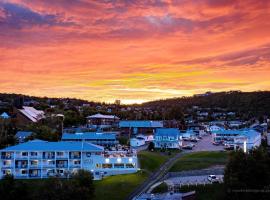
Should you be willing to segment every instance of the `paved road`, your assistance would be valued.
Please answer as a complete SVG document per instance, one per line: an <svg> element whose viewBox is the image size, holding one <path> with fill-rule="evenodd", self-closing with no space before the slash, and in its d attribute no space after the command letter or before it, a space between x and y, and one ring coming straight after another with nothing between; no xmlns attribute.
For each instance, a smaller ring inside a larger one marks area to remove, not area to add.
<svg viewBox="0 0 270 200"><path fill-rule="evenodd" d="M185 152L180 152L172 158L171 158L165 163L156 171L151 174L149 178L133 191L126 199L127 200L132 200L144 193L147 192L150 187L157 182L162 179L162 178L168 171L175 162L181 157L187 153Z"/></svg>

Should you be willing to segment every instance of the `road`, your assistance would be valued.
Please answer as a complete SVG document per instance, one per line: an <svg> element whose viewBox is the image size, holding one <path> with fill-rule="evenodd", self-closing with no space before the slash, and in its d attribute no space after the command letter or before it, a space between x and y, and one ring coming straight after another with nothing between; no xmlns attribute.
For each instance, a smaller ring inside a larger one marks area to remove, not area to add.
<svg viewBox="0 0 270 200"><path fill-rule="evenodd" d="M161 166L158 170L152 173L149 178L133 191L126 199L127 200L132 200L144 193L154 184L163 178L163 177L177 160L181 157L187 153L185 152L180 152L180 153L171 158Z"/></svg>

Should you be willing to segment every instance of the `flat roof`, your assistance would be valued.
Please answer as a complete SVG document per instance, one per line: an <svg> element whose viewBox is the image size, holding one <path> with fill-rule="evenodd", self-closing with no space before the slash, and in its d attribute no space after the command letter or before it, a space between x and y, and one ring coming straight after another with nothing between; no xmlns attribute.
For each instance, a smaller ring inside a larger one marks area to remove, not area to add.
<svg viewBox="0 0 270 200"><path fill-rule="evenodd" d="M116 137L116 134L112 133L107 133L91 132L84 132L82 133L74 133L76 134L68 133L63 133L62 138L62 140L73 139L114 139L115 141Z"/></svg>
<svg viewBox="0 0 270 200"><path fill-rule="evenodd" d="M127 128L131 127L142 128L144 127L149 128L159 128L163 127L163 122L159 121L142 120L129 120L125 121L120 121L119 123L119 127Z"/></svg>

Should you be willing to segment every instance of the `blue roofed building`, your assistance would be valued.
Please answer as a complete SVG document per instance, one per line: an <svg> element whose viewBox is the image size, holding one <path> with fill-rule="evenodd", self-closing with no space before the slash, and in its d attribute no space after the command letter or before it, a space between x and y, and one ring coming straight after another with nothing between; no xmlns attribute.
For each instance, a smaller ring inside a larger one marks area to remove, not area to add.
<svg viewBox="0 0 270 200"><path fill-rule="evenodd" d="M33 133L34 132L28 131L18 131L15 135L15 139L20 143L22 143L26 141L26 139L30 137Z"/></svg>
<svg viewBox="0 0 270 200"><path fill-rule="evenodd" d="M80 169L91 171L93 173L94 179L100 179L105 176L121 174L134 173L138 171L137 160L137 156L136 152L128 151L105 151L104 147L87 142L69 142L65 141L55 142L51 142L39 140L28 141L28 142L13 146L0 150L1 157L0 162L0 178L8 174L12 174L16 178L24 179L33 178L47 178L52 176L56 176L66 178L75 173Z"/></svg>
<svg viewBox="0 0 270 200"><path fill-rule="evenodd" d="M119 128L121 129L121 133L126 134L154 134L157 128L162 128L163 126L163 122L161 121L140 120L139 120L129 120L125 121L120 121L119 124Z"/></svg>
<svg viewBox="0 0 270 200"><path fill-rule="evenodd" d="M62 136L62 141L76 141L91 142L91 143L103 146L114 146L118 144L120 144L119 143L116 137L116 134L114 133L100 132L102 133L96 132L82 132L80 133L73 133L75 134L69 133L64 133Z"/></svg>
<svg viewBox="0 0 270 200"><path fill-rule="evenodd" d="M243 149L244 147L244 143L246 144L246 148L247 150L258 147L261 145L261 133L260 133L253 129L241 129L237 130L223 130L217 131L212 133L212 139L213 143L223 143L226 145L232 145L236 148L238 147Z"/></svg>
<svg viewBox="0 0 270 200"><path fill-rule="evenodd" d="M158 128L154 136L154 140L155 148L163 148L178 149L182 146L181 137L181 135L179 129L175 128Z"/></svg>
<svg viewBox="0 0 270 200"><path fill-rule="evenodd" d="M0 116L0 118L5 119L9 119L11 117L5 112L3 112Z"/></svg>

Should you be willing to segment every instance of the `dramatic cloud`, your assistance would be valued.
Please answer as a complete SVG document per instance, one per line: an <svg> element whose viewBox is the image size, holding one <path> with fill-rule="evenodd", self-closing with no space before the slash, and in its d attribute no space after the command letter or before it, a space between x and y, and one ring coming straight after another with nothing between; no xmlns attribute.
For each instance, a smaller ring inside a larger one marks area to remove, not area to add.
<svg viewBox="0 0 270 200"><path fill-rule="evenodd" d="M72 97L103 101L113 101L120 98L125 102L140 102L155 99L187 95L208 91L235 90L242 90L246 91L270 89L270 2L266 0L178 0L167 0L93 1L78 0L64 1L47 0L43 1L19 0L0 0L0 92L16 92L43 96Z"/></svg>

